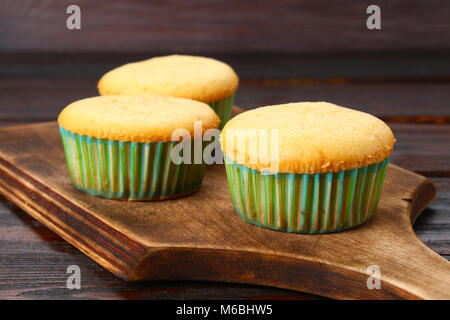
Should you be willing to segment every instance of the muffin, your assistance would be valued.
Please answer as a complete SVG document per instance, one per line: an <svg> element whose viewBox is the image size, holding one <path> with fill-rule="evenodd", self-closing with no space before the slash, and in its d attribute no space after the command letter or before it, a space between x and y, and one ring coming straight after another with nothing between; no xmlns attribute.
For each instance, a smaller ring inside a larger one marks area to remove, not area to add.
<svg viewBox="0 0 450 320"><path fill-rule="evenodd" d="M246 221L259 226L281 231L311 234L335 232L347 229L368 221L375 213L381 192L389 157L393 150L395 140L392 131L384 122L366 113L323 102L303 102L263 107L242 113L229 121L222 131L220 139L224 156L232 203L239 216Z"/></svg>
<svg viewBox="0 0 450 320"><path fill-rule="evenodd" d="M229 65L214 59L196 56L178 55L169 55L171 56L156 57L143 61L126 64L106 73L100 80L98 84L98 90L101 95L133 95L160 94L196 100L209 104L221 119L221 127L230 119L232 106L234 99L234 94L237 89L239 80L235 72Z"/></svg>
<svg viewBox="0 0 450 320"><path fill-rule="evenodd" d="M193 192L200 186L205 170L204 160L193 161L194 146L197 142L204 147L203 136L206 130L218 127L220 119L208 105L197 101L159 95L135 96L103 96L88 98L71 103L59 114L58 121L70 176L73 183L77 188L92 195L108 198L127 200L156 200L174 198ZM182 140L186 147L192 148L191 157L186 161L172 162L174 150L183 153L176 145ZM193 122L198 120L202 121L201 131ZM177 129L182 131L183 135L172 135Z"/></svg>

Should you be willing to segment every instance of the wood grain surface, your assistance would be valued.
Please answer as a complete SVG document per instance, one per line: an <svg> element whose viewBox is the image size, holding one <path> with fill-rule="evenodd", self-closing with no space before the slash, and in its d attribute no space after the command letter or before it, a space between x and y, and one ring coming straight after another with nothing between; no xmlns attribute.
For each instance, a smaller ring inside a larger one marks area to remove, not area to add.
<svg viewBox="0 0 450 320"><path fill-rule="evenodd" d="M449 166L450 140L450 79L449 2L444 0L396 2L386 0L378 1L382 11L382 31L365 30L365 8L373 2L355 0L341 1L338 7L334 1L237 1L150 1L116 1L4 0L0 5L0 127L54 120L58 113L69 102L96 94L95 85L102 74L115 66L160 54L179 53L207 55L226 61L236 69L241 79L236 103L248 109L263 105L302 100L328 100L372 113L388 122L399 140L391 162L431 178L437 189L437 197L425 210L414 225L414 231L425 244L446 259L450 260L450 170ZM235 298L316 299L319 297L294 291L260 286L197 281L155 281L140 283L129 283L118 279L8 200L0 197L0 298L25 299L61 298L80 299L98 299ZM79 4L82 11L82 31L68 31L65 27L65 9L70 4ZM82 290L66 289L66 267L73 264L79 265L82 272Z"/></svg>
<svg viewBox="0 0 450 320"><path fill-rule="evenodd" d="M382 50L355 52L333 52L319 51L311 53L293 53L285 50L269 53L259 52L245 53L234 47L230 51L215 53L198 53L202 55L218 59L231 65L237 72L241 80L294 80L293 85L321 83L338 84L347 84L355 80L365 80L370 83L384 81L401 83L413 81L448 81L450 77L450 51L441 50L387 51ZM175 52L77 52L39 52L35 50L24 52L0 51L0 78L24 78L45 79L58 77L67 80L89 80L98 79L106 72L116 67L132 61L146 60L150 57ZM187 51L179 51L180 55Z"/></svg>
<svg viewBox="0 0 450 320"><path fill-rule="evenodd" d="M201 298L241 298L314 299L318 297L297 292L272 288L232 284L178 281L174 282L164 282L126 283L116 278L82 254L40 223L31 218L20 209L4 199L1 207L0 242L0 297L32 299L53 298L97 299L105 298L128 299ZM422 173L432 173L432 179L438 189L438 197L424 212L419 218L414 227L417 234L424 243L444 257L450 259L450 178L445 177L449 172L448 167L437 164L447 164L449 148L447 143L450 132L450 128L446 125L405 123L405 124L390 123L397 136L403 136L397 144L395 154L407 144L402 157L394 157L393 162L414 170L433 169ZM40 82L23 79L4 81L2 88L0 115L2 125L11 125L27 122L42 121L42 115L49 120L54 119L64 103L88 95L93 89L79 81L77 86L70 80L47 79ZM66 269L70 264L78 264L82 271L82 290L66 290L65 283L67 278ZM429 108L422 110L424 114L441 106L438 93L428 99ZM361 93L360 104L365 105L364 92L355 92L355 100ZM419 94L416 90L405 90L405 96ZM300 91L309 89L307 85L298 84L296 90ZM405 105L397 110L399 114L409 112ZM272 85L266 85L264 95L273 90ZM434 143L440 143L442 148L432 151ZM19 92L20 81L24 90L18 99ZM414 137L409 138L409 132L418 132ZM255 100L260 99L255 88ZM430 156L421 156L422 152L428 153Z"/></svg>
<svg viewBox="0 0 450 320"><path fill-rule="evenodd" d="M195 195L176 200L147 203L129 203L92 197L74 189L67 176L64 156L55 123L50 123L0 129L0 192L97 262L118 276L131 281L147 279L157 280L180 279L252 283L304 291L335 298L399 298L448 299L450 295L450 263L427 248L414 234L411 224L434 197L435 191L429 180L395 166L390 166L378 211L369 223L347 232L316 236L285 234L252 226L242 221L234 212L231 204L223 166L210 167L201 189ZM382 290L368 290L366 286L366 267L377 264L382 270Z"/></svg>
<svg viewBox="0 0 450 320"><path fill-rule="evenodd" d="M150 53L167 52L190 52L203 54L234 51L236 47L243 52L321 52L423 49L450 48L450 3L444 0L429 0L425 2L420 0L400 1L379 0L375 3L380 6L382 14L382 30L371 31L366 28L366 9L373 2L356 0L345 0L336 5L335 1L323 0L310 1L306 0L259 1L247 0L204 0L192 1L174 0L152 1L150 6L146 0L125 1L115 0L90 1L86 0L54 0L26 1L2 0L0 7L0 27L3 31L0 40L0 49L11 51L31 50L36 51L105 51L128 52L137 51ZM71 4L78 4L81 9L82 30L71 31L66 28L66 7Z"/></svg>
<svg viewBox="0 0 450 320"><path fill-rule="evenodd" d="M334 82L330 79L307 79L268 79L264 80L248 79L242 79L236 96L236 104L246 109L251 109L259 106L297 101L330 101L359 110L370 113L389 122L415 122L445 124L450 123L450 108L448 104L450 97L450 81L429 82L425 80L412 82L408 81L362 81L347 79ZM0 115L2 121L48 121L55 120L59 112L67 105L76 100L98 94L96 87L99 76L80 79L52 77L46 78L22 77L0 77L0 102L1 106Z"/></svg>
<svg viewBox="0 0 450 320"><path fill-rule="evenodd" d="M0 259L1 263L0 272L0 299L140 299L287 299L321 299L319 297L304 293L274 288L241 284L232 284L198 281L154 281L131 283L122 280L103 268L45 226L30 216L12 203L0 196ZM66 271L69 265L76 265L80 267L81 273L81 290L67 290L66 283L68 275Z"/></svg>

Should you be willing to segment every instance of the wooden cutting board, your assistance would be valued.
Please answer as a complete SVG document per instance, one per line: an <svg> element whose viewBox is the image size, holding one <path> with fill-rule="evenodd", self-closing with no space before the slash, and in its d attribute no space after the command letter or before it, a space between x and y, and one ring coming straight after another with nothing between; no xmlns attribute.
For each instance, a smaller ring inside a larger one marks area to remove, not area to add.
<svg viewBox="0 0 450 320"><path fill-rule="evenodd" d="M373 219L360 227L340 233L321 235L288 234L256 227L241 220L234 211L230 199L224 167L218 165L209 167L201 189L193 195L175 200L152 202L127 202L96 198L76 190L71 184L67 170L62 146L56 122L0 128L0 193L58 234L112 273L128 281L151 279L176 279L206 280L257 284L303 291L333 298L370 298L450 299L450 263L423 244L413 232L412 223L435 196L435 189L428 179L393 165L389 166L379 207ZM367 288L367 267L377 265L381 273L381 289Z"/></svg>

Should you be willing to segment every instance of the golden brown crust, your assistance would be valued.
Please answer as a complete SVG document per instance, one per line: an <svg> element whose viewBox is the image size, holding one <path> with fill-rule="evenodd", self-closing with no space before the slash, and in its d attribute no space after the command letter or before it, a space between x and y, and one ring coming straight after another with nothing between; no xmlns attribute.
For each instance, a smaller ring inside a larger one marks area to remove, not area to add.
<svg viewBox="0 0 450 320"><path fill-rule="evenodd" d="M312 173L336 172L358 168L380 162L388 157L392 152L395 141L394 135L390 129L383 121L369 114L323 102L305 102L263 107L255 109L241 114L230 120L222 130L221 139L222 148L226 156L235 162L259 170L264 170L278 161L277 172ZM262 151L267 151L270 156L270 144L263 149L259 147L254 148L264 141L264 134L264 128L268 134L268 141L277 134L273 129L278 129L278 158L266 159L260 156ZM238 143L239 139L243 139L244 145Z"/></svg>
<svg viewBox="0 0 450 320"><path fill-rule="evenodd" d="M99 96L76 101L67 106L59 115L58 122L61 127L71 132L92 137L111 140L141 142L159 142L172 141L172 133L177 129L186 129L190 136L194 138L194 121L202 121L202 134L209 129L218 127L220 119L207 104L197 101L159 95L135 96L119 96Z"/></svg>
<svg viewBox="0 0 450 320"><path fill-rule="evenodd" d="M223 99L234 93L237 89L239 80L235 72L229 65L214 59L202 57L181 55L169 55L171 56L156 57L143 61L131 63L121 66L105 74L100 80L98 84L98 90L101 95L132 95L161 94L196 100L208 103Z"/></svg>

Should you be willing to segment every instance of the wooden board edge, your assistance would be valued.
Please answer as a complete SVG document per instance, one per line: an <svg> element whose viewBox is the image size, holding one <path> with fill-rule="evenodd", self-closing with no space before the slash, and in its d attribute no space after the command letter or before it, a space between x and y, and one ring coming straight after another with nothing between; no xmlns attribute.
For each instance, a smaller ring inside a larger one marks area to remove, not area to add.
<svg viewBox="0 0 450 320"><path fill-rule="evenodd" d="M297 258L281 255L256 252L218 249L198 248L168 247L148 251L144 258L138 263L129 275L128 281L159 280L184 280L226 282L268 286L309 293L335 299L424 299L424 298L399 286L393 281L383 281L382 290L368 290L366 283L368 274L356 268L344 267L334 263L320 262L307 258ZM187 264L191 268L184 268ZM345 292L340 288L346 288Z"/></svg>
<svg viewBox="0 0 450 320"><path fill-rule="evenodd" d="M80 250L92 259L117 276L126 280L129 273L137 262L145 255L147 248L131 238L101 221L87 211L73 204L67 205L69 201L58 194L47 190L42 190L43 186L36 180L7 162L4 158L0 157L0 194L17 205L23 210ZM82 218L72 215L68 218L67 211L74 212L74 207L78 214L82 214ZM107 230L108 236L102 236L92 224L103 230Z"/></svg>

